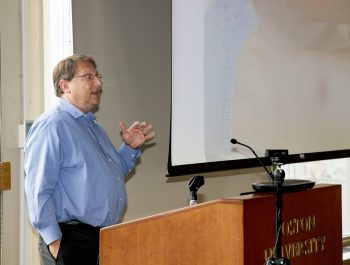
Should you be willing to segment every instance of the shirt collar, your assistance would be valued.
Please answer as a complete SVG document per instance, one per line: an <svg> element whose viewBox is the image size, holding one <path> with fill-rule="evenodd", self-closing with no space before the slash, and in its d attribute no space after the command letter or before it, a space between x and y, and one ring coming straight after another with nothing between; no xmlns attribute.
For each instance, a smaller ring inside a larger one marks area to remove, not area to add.
<svg viewBox="0 0 350 265"><path fill-rule="evenodd" d="M68 112L73 118L77 119L83 116L84 116L89 119L88 120L92 121L96 120L96 118L94 114L92 112L88 112L87 114L84 113L68 101L62 98L58 98L57 103L57 107L62 110Z"/></svg>

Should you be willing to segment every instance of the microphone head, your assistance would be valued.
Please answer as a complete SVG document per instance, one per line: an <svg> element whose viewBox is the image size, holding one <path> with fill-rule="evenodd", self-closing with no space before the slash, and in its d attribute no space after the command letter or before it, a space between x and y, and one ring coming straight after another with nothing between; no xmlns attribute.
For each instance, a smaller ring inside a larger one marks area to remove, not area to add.
<svg viewBox="0 0 350 265"><path fill-rule="evenodd" d="M235 139L233 138L229 141L233 144L237 144L239 142Z"/></svg>

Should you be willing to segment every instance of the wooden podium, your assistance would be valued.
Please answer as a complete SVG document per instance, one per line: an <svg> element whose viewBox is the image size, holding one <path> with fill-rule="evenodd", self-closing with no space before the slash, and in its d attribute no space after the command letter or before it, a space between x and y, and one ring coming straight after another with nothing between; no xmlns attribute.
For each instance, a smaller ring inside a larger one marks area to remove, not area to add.
<svg viewBox="0 0 350 265"><path fill-rule="evenodd" d="M272 256L275 239L275 196L271 194L255 194L208 202L124 223L101 229L100 236L100 265L207 265L263 265L267 257ZM313 189L283 194L283 215L282 256L290 259L292 265L342 265L341 185L316 185Z"/></svg>

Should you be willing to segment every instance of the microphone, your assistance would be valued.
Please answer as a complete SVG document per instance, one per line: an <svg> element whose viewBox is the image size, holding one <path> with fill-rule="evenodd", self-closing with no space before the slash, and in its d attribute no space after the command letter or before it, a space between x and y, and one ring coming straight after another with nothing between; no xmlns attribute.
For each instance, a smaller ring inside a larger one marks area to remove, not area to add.
<svg viewBox="0 0 350 265"><path fill-rule="evenodd" d="M233 144L237 144L245 147L249 149L250 149L257 159L261 165L265 170L271 179L273 178L273 175L271 171L269 171L262 161L253 149L249 146L240 142L233 138L229 141Z"/></svg>
<svg viewBox="0 0 350 265"><path fill-rule="evenodd" d="M190 206L198 204L197 203L197 192L199 188L203 185L204 185L204 177L202 176L194 176L188 183L188 187L190 191L190 200L189 204Z"/></svg>
<svg viewBox="0 0 350 265"><path fill-rule="evenodd" d="M269 182L253 183L253 190L261 192L270 192L275 191L275 182L282 181L283 183L283 190L288 191L293 191L311 189L316 183L313 181L301 179L292 179L284 180L284 174L285 176L284 170L279 167L284 164L287 159L288 154L288 150L282 149L267 149L265 153L265 157L270 157L271 162L275 165L278 165L274 172L269 171L262 161L253 149L249 146L240 142L233 138L229 141L233 144L238 144L250 149L263 168L264 168L270 178L274 183Z"/></svg>

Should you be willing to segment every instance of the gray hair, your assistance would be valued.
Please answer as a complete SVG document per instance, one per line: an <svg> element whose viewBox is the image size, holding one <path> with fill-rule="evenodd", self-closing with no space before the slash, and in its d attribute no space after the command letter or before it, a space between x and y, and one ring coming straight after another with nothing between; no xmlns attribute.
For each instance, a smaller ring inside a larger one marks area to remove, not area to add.
<svg viewBox="0 0 350 265"><path fill-rule="evenodd" d="M60 80L66 80L71 81L75 74L75 71L79 62L85 62L89 63L95 67L93 68L97 68L97 66L95 60L91 56L75 54L68 57L60 61L55 67L53 71L53 80L55 91L56 96L59 97L63 94L60 85Z"/></svg>

